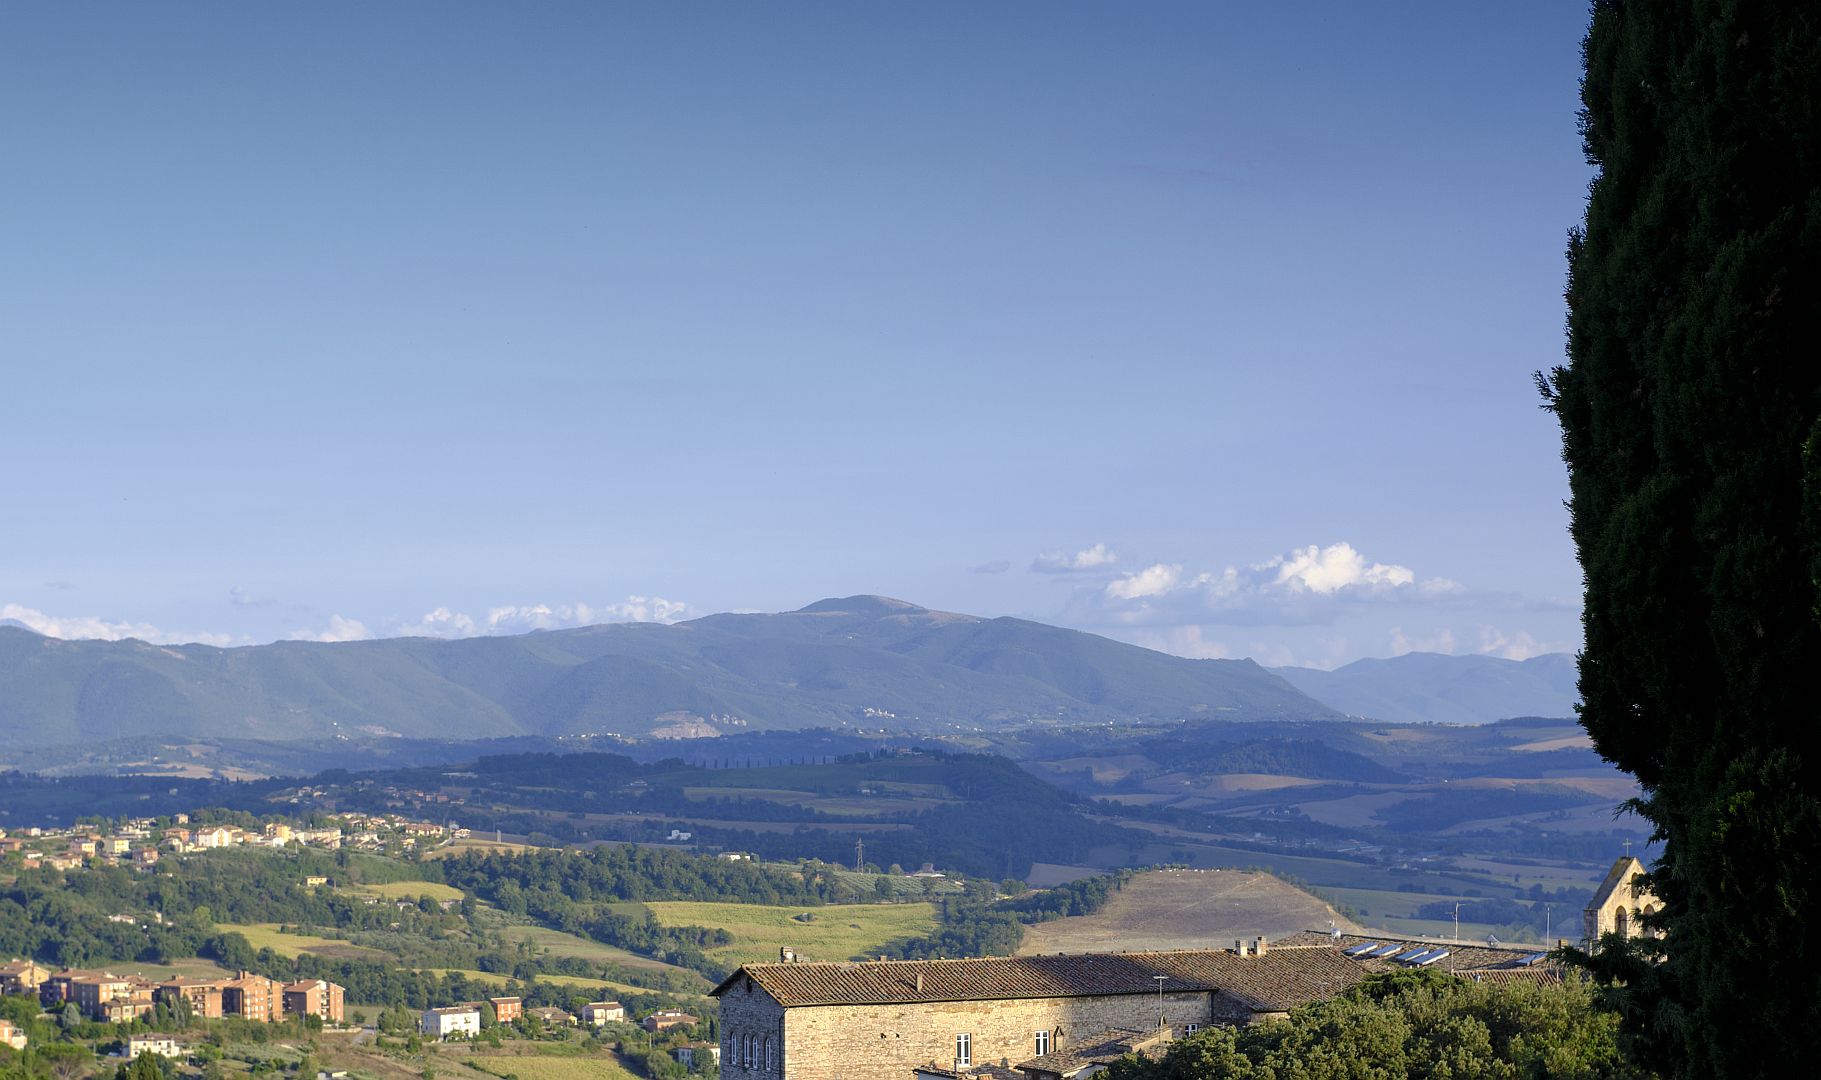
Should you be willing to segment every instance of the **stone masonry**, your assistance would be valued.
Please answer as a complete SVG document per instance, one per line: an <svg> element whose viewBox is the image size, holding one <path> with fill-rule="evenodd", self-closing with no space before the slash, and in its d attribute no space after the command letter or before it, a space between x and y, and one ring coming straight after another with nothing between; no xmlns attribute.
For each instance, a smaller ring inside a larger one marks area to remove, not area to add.
<svg viewBox="0 0 1821 1080"><path fill-rule="evenodd" d="M721 1073L724 1080L903 1080L918 1064L954 1065L957 1034L970 1036L972 1064L1016 1063L1036 1056L1036 1031L1050 1032L1050 1049L1065 1049L1072 1037L1094 1035L1110 1029L1151 1030L1158 1026L1158 1001L1155 995L1129 994L1086 997L874 1005L834 1005L785 1009L756 985L749 990L735 989L720 998L723 1045ZM1164 1016L1171 1027L1215 1023L1208 992L1179 992L1164 995Z"/></svg>

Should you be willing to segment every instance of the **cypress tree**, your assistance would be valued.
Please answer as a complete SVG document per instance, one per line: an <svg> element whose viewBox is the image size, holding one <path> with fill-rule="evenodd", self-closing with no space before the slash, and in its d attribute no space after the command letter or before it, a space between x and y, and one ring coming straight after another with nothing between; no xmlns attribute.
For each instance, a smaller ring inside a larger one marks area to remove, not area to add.
<svg viewBox="0 0 1821 1080"><path fill-rule="evenodd" d="M1649 928L1664 936L1607 950L1591 962L1611 983L1639 1057L1664 1073L1708 1077L1786 1076L1809 1069L1821 1024L1821 880L1821 726L1815 691L1821 669L1821 9L1813 0L1596 0L1584 49L1582 133L1589 162L1597 167L1582 228L1569 239L1568 363L1538 381L1560 423L1570 482L1573 536L1584 573L1584 651L1580 660L1581 719L1601 753L1641 781L1640 810L1662 843L1649 880L1665 906Z"/></svg>

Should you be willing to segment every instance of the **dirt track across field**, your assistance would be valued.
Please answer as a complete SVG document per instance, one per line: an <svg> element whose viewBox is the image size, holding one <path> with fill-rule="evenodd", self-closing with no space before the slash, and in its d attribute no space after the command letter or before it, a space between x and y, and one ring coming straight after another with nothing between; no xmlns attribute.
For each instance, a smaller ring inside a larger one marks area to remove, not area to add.
<svg viewBox="0 0 1821 1080"><path fill-rule="evenodd" d="M1355 927L1321 900L1268 874L1235 870L1165 870L1138 874L1093 915L1068 917L1028 927L1019 953L1092 952L1231 947L1236 938L1251 939L1260 935L1273 939L1304 929L1326 930L1333 919L1346 932Z"/></svg>

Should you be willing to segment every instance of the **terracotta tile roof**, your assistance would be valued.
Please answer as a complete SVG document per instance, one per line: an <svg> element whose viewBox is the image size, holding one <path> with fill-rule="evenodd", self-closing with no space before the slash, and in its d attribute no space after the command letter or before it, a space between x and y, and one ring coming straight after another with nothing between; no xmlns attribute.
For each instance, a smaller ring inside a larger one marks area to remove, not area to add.
<svg viewBox="0 0 1821 1080"><path fill-rule="evenodd" d="M1369 972L1327 947L1271 949L1263 956L1242 957L1220 949L937 960L874 961L847 963L770 963L745 965L711 992L717 996L748 977L784 1006L1021 999L1158 993L1160 975L1164 993L1222 991L1257 1011L1281 1011L1303 1003L1330 997L1365 977Z"/></svg>
<svg viewBox="0 0 1821 1080"><path fill-rule="evenodd" d="M1172 1040L1172 1031L1165 1029L1146 1033L1122 1029L1113 1029L1088 1035L1076 1046L1063 1049L1018 1063L1019 1072L1044 1072L1069 1077L1092 1065L1105 1065L1133 1052L1146 1052L1166 1046Z"/></svg>
<svg viewBox="0 0 1821 1080"><path fill-rule="evenodd" d="M1016 1069L1003 1066L988 1064L976 1066L957 1068L932 1063L914 1068L913 1074L936 1077L951 1078L955 1080L1028 1080L1026 1074Z"/></svg>
<svg viewBox="0 0 1821 1080"><path fill-rule="evenodd" d="M1459 943L1451 941L1382 935L1343 934L1337 939L1327 932L1305 931L1285 938L1275 946L1322 945L1342 951L1355 946L1372 943L1384 945L1401 944L1409 948L1445 949L1449 955L1426 967L1451 972L1525 966L1520 962L1525 958L1547 950L1543 945L1506 945L1490 946L1483 943ZM1356 961L1374 971L1397 970L1405 967L1387 959L1374 958Z"/></svg>

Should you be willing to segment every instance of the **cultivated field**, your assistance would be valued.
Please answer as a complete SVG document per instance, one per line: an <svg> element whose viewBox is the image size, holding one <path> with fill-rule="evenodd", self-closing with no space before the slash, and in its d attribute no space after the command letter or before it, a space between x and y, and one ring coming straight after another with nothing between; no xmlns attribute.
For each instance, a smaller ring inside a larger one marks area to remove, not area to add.
<svg viewBox="0 0 1821 1080"><path fill-rule="evenodd" d="M529 941L552 957L574 957L596 963L615 963L627 968L657 971L665 970L683 972L687 970L613 946L555 930L535 926L514 925L500 928L500 933L512 942Z"/></svg>
<svg viewBox="0 0 1821 1080"><path fill-rule="evenodd" d="M650 910L662 925L724 928L735 939L731 945L708 950L709 955L726 963L777 961L780 947L792 947L803 960L841 961L876 956L885 942L929 933L936 926L935 909L928 903L833 905L812 908L728 903L665 901L637 905Z"/></svg>
<svg viewBox="0 0 1821 1080"><path fill-rule="evenodd" d="M471 851L483 854L505 853L509 854L532 850L532 845L481 839L471 837L453 841L424 853L426 858L435 859L445 858Z"/></svg>
<svg viewBox="0 0 1821 1080"><path fill-rule="evenodd" d="M346 941L299 933L280 933L276 923L248 924L221 923L216 926L219 931L238 933L245 937L252 949L270 948L281 956L292 958L304 953L349 959L386 961L394 959L391 955L382 951L352 944Z"/></svg>
<svg viewBox="0 0 1821 1080"><path fill-rule="evenodd" d="M1050 921L1029 927L1020 950L1021 954L1189 948L1231 947L1236 938L1277 937L1304 929L1326 929L1331 918L1347 930L1353 927L1326 903L1267 874L1232 870L1163 870L1136 875L1095 914Z"/></svg>
<svg viewBox="0 0 1821 1080"><path fill-rule="evenodd" d="M634 1080L633 1075L614 1061L603 1056L511 1056L489 1055L473 1059L476 1065L495 1076L515 1076L522 1080Z"/></svg>
<svg viewBox="0 0 1821 1080"><path fill-rule="evenodd" d="M590 992L603 987L627 993L651 993L650 989L612 980L589 977L554 974L539 974L537 982ZM491 984L502 987L516 981L507 975L470 969L427 967L416 969L437 975L461 974L473 981Z"/></svg>
<svg viewBox="0 0 1821 1080"><path fill-rule="evenodd" d="M435 901L460 900L463 894L459 889L440 883L416 881L402 881L376 884L364 884L354 887L354 891L391 899L416 899L428 897Z"/></svg>

